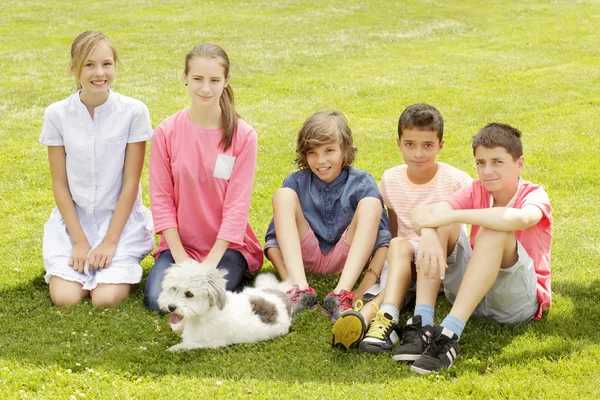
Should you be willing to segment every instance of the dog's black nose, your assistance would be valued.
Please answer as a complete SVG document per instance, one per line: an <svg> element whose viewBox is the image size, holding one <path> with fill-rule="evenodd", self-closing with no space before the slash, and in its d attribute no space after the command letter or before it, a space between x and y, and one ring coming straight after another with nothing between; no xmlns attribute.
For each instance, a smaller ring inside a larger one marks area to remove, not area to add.
<svg viewBox="0 0 600 400"><path fill-rule="evenodd" d="M174 312L176 310L176 306L171 304L171 305L168 306L168 308L170 312Z"/></svg>

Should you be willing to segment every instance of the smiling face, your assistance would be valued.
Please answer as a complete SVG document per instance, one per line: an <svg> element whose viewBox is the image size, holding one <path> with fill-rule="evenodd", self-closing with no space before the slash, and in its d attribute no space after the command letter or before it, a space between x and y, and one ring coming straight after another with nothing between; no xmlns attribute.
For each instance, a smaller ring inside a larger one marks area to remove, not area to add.
<svg viewBox="0 0 600 400"><path fill-rule="evenodd" d="M187 68L188 72L184 74L184 80L187 86L190 97L192 101L192 106L199 107L207 107L218 108L221 95L225 87L228 83L228 77L225 76L225 68L218 60L206 57L193 57L188 62Z"/></svg>
<svg viewBox="0 0 600 400"><path fill-rule="evenodd" d="M476 165L478 176L483 185L492 195L496 199L511 198L518 189L518 183L520 174L523 168L524 162L523 156L519 157L515 160L511 154L503 147L499 147L487 148L479 145L475 150Z"/></svg>
<svg viewBox="0 0 600 400"><path fill-rule="evenodd" d="M82 62L79 76L77 76L77 68L72 62L70 68L71 74L77 78L81 86L82 96L96 96L99 94L107 94L110 87L114 81L115 77L115 63L113 49L106 43L100 42L89 54Z"/></svg>
<svg viewBox="0 0 600 400"><path fill-rule="evenodd" d="M402 129L402 136L397 141L398 145L408 169L409 178L415 183L425 183L432 179L435 175L437 171L437 155L443 147L444 142L439 140L437 132L429 130L421 130L418 128Z"/></svg>
<svg viewBox="0 0 600 400"><path fill-rule="evenodd" d="M306 161L313 173L319 177L323 181L327 183L331 183L340 175L344 159L344 156L338 139L334 140L334 141L317 146L308 149L306 155Z"/></svg>

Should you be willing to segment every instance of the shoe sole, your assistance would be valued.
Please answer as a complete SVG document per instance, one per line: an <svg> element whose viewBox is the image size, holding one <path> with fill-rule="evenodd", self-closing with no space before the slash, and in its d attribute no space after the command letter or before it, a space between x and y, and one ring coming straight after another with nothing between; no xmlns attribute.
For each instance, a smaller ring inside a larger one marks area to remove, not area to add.
<svg viewBox="0 0 600 400"><path fill-rule="evenodd" d="M395 361L401 362L402 361L409 362L413 362L417 360L421 355L404 354L400 354L398 355L393 355L392 358Z"/></svg>
<svg viewBox="0 0 600 400"><path fill-rule="evenodd" d="M438 371L433 371L427 370L417 367L415 367L414 365L410 367L411 370L417 373L422 374L429 374L434 373L432 374L437 374L440 372Z"/></svg>
<svg viewBox="0 0 600 400"><path fill-rule="evenodd" d="M332 330L333 334L332 339L332 347L344 350L348 350L357 346L363 338L366 326L361 317L355 315L359 313L354 311L349 311L346 315L342 315L334 325Z"/></svg>
<svg viewBox="0 0 600 400"><path fill-rule="evenodd" d="M371 344L370 342L365 342L364 340L360 342L359 346L359 350L369 353L373 354L388 353L392 350L393 347L388 349L380 347L375 344Z"/></svg>

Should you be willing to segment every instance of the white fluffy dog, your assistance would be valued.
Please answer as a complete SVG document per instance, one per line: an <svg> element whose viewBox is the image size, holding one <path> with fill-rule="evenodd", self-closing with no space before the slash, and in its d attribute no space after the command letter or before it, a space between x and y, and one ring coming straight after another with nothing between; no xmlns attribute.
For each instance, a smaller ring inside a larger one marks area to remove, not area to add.
<svg viewBox="0 0 600 400"><path fill-rule="evenodd" d="M278 336L288 333L291 323L291 303L284 290L291 288L291 282L279 283L273 274L260 274L256 279L255 288L247 288L241 293L227 292L225 279L226 271L203 265L192 260L179 264L175 264L167 270L158 303L162 310L171 313L170 323L173 330L182 333L182 342L168 349L169 351L186 350L198 348L215 348L238 343L250 343L273 339Z"/></svg>

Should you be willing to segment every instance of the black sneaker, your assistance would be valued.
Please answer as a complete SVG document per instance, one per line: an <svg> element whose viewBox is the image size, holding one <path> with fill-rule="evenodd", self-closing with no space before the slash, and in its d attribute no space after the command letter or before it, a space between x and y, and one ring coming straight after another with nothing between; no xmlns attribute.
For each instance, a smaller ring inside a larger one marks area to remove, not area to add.
<svg viewBox="0 0 600 400"><path fill-rule="evenodd" d="M415 361L422 355L431 341L433 328L429 326L422 327L422 319L420 315L417 315L408 320L407 323L403 329L401 341L392 358L395 361Z"/></svg>
<svg viewBox="0 0 600 400"><path fill-rule="evenodd" d="M396 323L392 320L392 316L386 313L382 313L374 303L372 306L376 314L372 321L369 329L364 338L359 345L359 349L362 351L376 354L384 352L390 352L398 341L400 336L400 331Z"/></svg>
<svg viewBox="0 0 600 400"><path fill-rule="evenodd" d="M422 356L413 363L411 370L421 374L436 373L443 369L449 368L460 354L459 337L448 329L441 326L435 326L433 329L433 338L430 344Z"/></svg>

